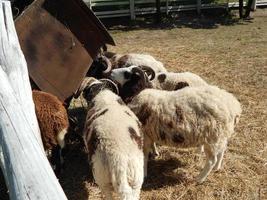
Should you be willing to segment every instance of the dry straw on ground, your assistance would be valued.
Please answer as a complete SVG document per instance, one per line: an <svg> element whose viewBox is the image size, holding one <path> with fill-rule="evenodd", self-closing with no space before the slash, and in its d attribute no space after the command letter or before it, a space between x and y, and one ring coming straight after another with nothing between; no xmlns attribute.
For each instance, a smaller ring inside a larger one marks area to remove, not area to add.
<svg viewBox="0 0 267 200"><path fill-rule="evenodd" d="M199 171L204 162L203 155L196 154L194 149L179 149L164 147L160 147L160 157L150 162L148 177L144 184L141 196L141 200L154 200L203 199L207 200L220 199L240 199L244 200L259 199L267 199L267 64L267 9L259 9L253 15L254 19L250 21L240 21L228 18L211 16L197 17L180 16L175 20L166 20L160 28L144 23L137 23L132 30L121 25L110 31L118 45L110 49L119 53L132 52L149 53L164 63L169 70L176 71L190 71L198 74L208 81L235 94L242 104L243 114L240 122L236 130L236 136L230 141L228 150L225 155L223 169L219 172L212 172L203 184L197 185L192 181ZM66 168L60 180L69 200L97 200L101 199L100 191L93 181L86 155L78 142L73 142L67 157Z"/></svg>

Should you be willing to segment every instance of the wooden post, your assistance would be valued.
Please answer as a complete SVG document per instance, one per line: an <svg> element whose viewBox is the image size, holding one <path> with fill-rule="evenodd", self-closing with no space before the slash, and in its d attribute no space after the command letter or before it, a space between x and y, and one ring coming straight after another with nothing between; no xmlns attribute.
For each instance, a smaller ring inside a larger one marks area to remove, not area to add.
<svg viewBox="0 0 267 200"><path fill-rule="evenodd" d="M35 114L26 62L23 54L20 48L19 42L16 33L13 20L10 3L9 1L0 0L0 165L4 175L7 186L9 191L10 199L15 200L31 200L35 199L42 200L63 200L67 199L48 161L44 152L40 137L38 125Z"/></svg>
<svg viewBox="0 0 267 200"><path fill-rule="evenodd" d="M156 0L156 21L157 23L161 22L161 4L160 0Z"/></svg>
<svg viewBox="0 0 267 200"><path fill-rule="evenodd" d="M256 0L248 0L246 7L245 13L243 17L244 18L249 18L250 16L250 12L252 9L253 2Z"/></svg>
<svg viewBox="0 0 267 200"><path fill-rule="evenodd" d="M239 15L240 19L243 18L243 0L239 0Z"/></svg>
<svg viewBox="0 0 267 200"><path fill-rule="evenodd" d="M252 11L255 11L256 9L257 0L253 0L251 8Z"/></svg>
<svg viewBox="0 0 267 200"><path fill-rule="evenodd" d="M92 9L92 5L91 0L89 0L88 3L89 8Z"/></svg>
<svg viewBox="0 0 267 200"><path fill-rule="evenodd" d="M169 13L169 0L166 0L166 15L170 14Z"/></svg>
<svg viewBox="0 0 267 200"><path fill-rule="evenodd" d="M135 20L136 16L135 15L135 4L134 0L130 0L130 14L131 20Z"/></svg>
<svg viewBox="0 0 267 200"><path fill-rule="evenodd" d="M201 12L201 0L197 0L197 14L199 14L200 16Z"/></svg>

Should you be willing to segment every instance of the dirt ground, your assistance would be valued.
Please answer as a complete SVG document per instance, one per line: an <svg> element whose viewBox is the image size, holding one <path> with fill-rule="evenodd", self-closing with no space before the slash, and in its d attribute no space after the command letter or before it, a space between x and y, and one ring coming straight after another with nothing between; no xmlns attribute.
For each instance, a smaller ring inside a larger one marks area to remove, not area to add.
<svg viewBox="0 0 267 200"><path fill-rule="evenodd" d="M267 9L259 9L251 15L254 19L246 21L238 21L234 12L229 16L225 16L218 12L212 15L208 14L198 17L189 13L176 15L173 19L164 19L160 25L153 25L150 19L144 23L143 19L131 24L124 23L106 22L109 29L117 45L116 47L109 47L110 50L120 53L134 52L139 53L149 53L164 63L168 70L177 72L186 71L194 72L213 84L232 92L242 104L243 114L236 130L236 134L231 140L224 159L223 169L219 172L212 172L203 184L197 185L193 180L200 170L204 163L203 155L196 153L194 149L179 149L164 147L160 147L160 157L149 162L148 178L144 182L141 196L141 200L154 200L203 199L207 200L218 199L260 200L267 199L267 65ZM100 191L94 183L83 147L80 146L78 141L74 141L71 146L66 158L65 170L60 178L62 186L70 200L97 200L101 199ZM4 199L4 190L0 180L0 200Z"/></svg>

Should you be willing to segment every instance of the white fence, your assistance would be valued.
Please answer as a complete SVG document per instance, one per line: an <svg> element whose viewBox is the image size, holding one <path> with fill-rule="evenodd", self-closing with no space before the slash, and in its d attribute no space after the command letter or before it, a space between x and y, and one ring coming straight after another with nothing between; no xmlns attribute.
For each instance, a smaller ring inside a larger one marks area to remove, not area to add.
<svg viewBox="0 0 267 200"><path fill-rule="evenodd" d="M140 15L148 14L152 14L156 12L156 0L83 0L94 12L99 18L107 18L128 16L135 20L135 16ZM167 13L171 11L173 12L177 11L181 11L196 10L199 12L203 9L222 8L230 8L239 6L239 2L229 3L229 0L225 0L225 3L218 3L208 0L161 0L161 12L165 12ZM257 6L267 6L267 0L257 0ZM246 5L245 1L243 5Z"/></svg>

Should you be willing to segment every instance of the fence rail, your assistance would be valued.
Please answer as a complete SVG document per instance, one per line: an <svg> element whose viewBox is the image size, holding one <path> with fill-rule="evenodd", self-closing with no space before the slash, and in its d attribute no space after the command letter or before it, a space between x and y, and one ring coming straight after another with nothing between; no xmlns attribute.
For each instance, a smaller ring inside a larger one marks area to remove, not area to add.
<svg viewBox="0 0 267 200"><path fill-rule="evenodd" d="M156 0L98 0L83 0L94 12L99 18L109 18L118 17L129 16L134 20L135 16L156 13ZM166 12L166 13L170 12L196 10L199 12L204 9L225 8L234 8L239 6L239 2L229 2L229 0L225 0L225 3L215 3L210 0L161 0L161 12ZM267 0L257 0L256 6L267 6ZM245 1L243 5L246 5Z"/></svg>

